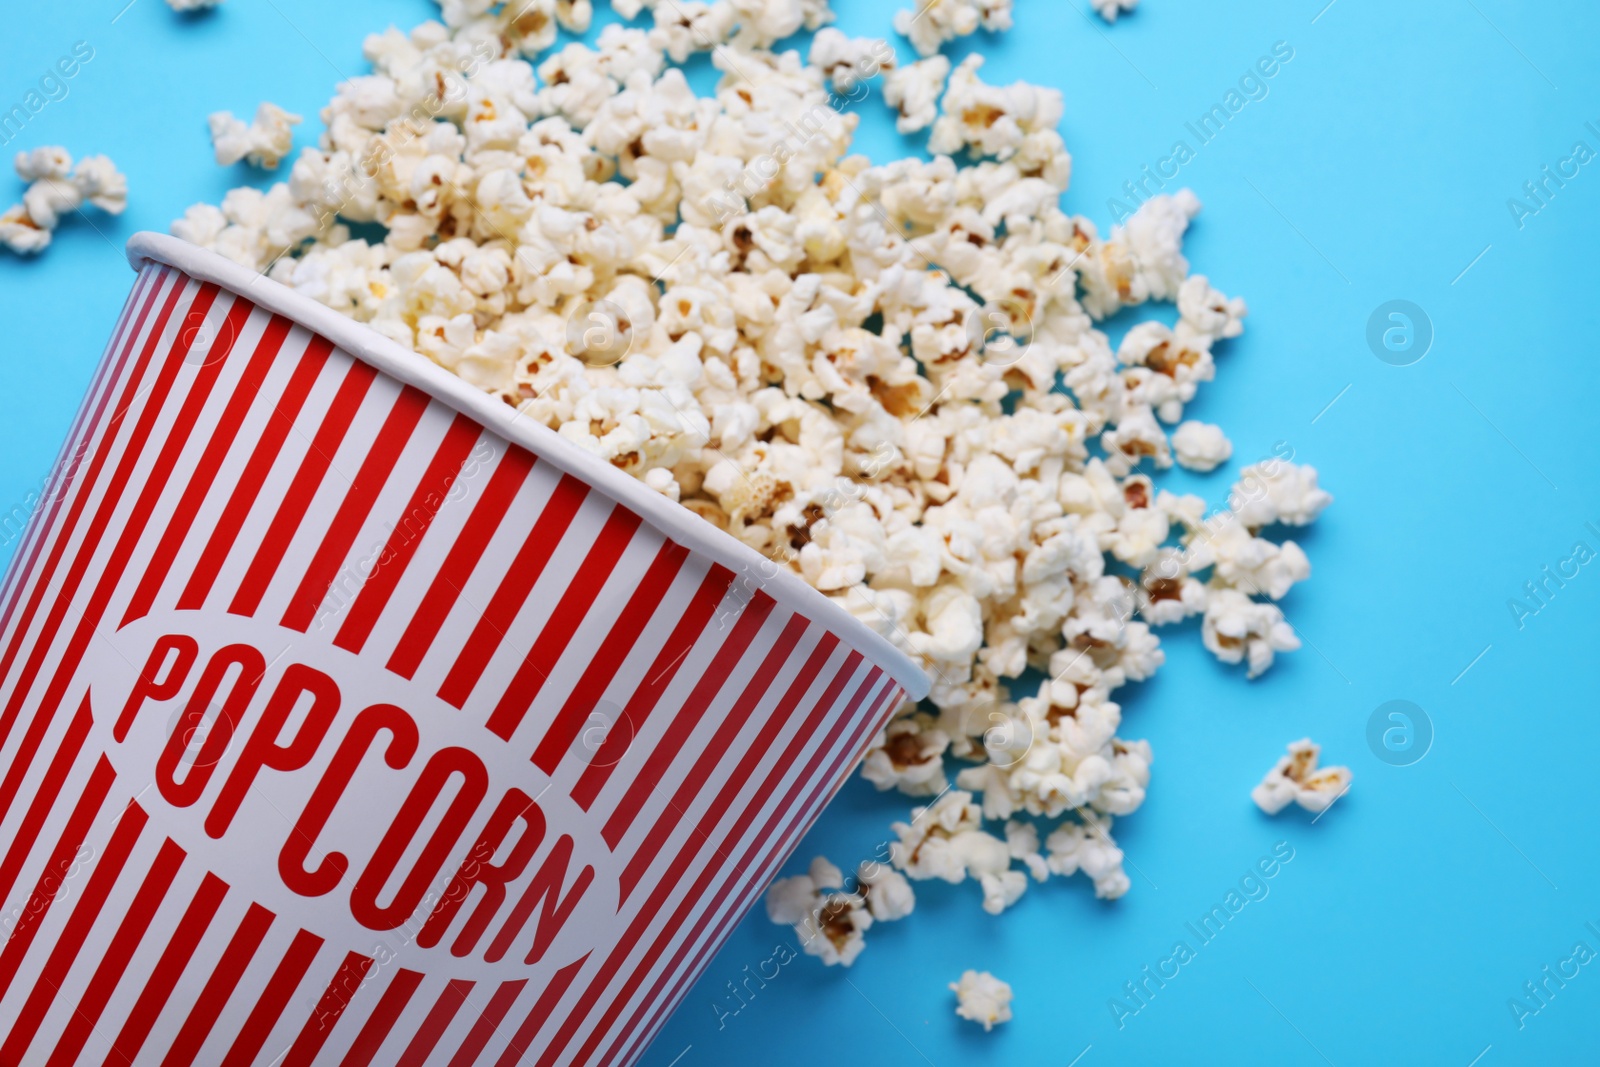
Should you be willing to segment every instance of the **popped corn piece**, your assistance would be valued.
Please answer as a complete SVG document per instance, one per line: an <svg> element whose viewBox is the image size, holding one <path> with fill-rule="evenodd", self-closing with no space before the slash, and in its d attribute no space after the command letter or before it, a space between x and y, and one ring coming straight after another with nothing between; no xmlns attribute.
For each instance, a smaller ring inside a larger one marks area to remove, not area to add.
<svg viewBox="0 0 1600 1067"><path fill-rule="evenodd" d="M1208 596L1202 627L1202 638L1205 645L1220 661L1230 664L1248 662L1248 677L1255 678L1270 668L1276 653L1298 649L1301 643L1277 606L1254 601L1234 588L1212 588Z"/></svg>
<svg viewBox="0 0 1600 1067"><path fill-rule="evenodd" d="M52 231L40 225L32 219L23 205L17 203L0 214L0 242L16 254L33 254L41 251L48 246L52 238Z"/></svg>
<svg viewBox="0 0 1600 1067"><path fill-rule="evenodd" d="M1232 445L1219 426L1188 419L1179 425L1172 435L1171 443L1177 463L1186 468L1202 472L1209 472L1228 460L1232 454Z"/></svg>
<svg viewBox="0 0 1600 1067"><path fill-rule="evenodd" d="M83 200L111 215L119 215L125 210L127 202L127 179L108 158L101 154L80 159L72 172L71 183Z"/></svg>
<svg viewBox="0 0 1600 1067"><path fill-rule="evenodd" d="M1018 820L1010 820L1005 825L1005 832L1008 849L1013 859L1020 861L1035 881L1042 882L1048 878L1050 872L1047 864L1041 853L1037 828L1030 823Z"/></svg>
<svg viewBox="0 0 1600 1067"><path fill-rule="evenodd" d="M932 126L938 115L938 104L951 70L951 61L943 55L935 55L929 58L893 69L886 74L883 91L885 103L897 110L896 128L902 135L917 132Z"/></svg>
<svg viewBox="0 0 1600 1067"><path fill-rule="evenodd" d="M864 935L875 919L860 894L843 892L844 879L839 869L822 857L814 859L807 873L778 881L769 889L766 902L769 919L776 923L792 926L804 952L819 957L825 965L851 965L865 946Z"/></svg>
<svg viewBox="0 0 1600 1067"><path fill-rule="evenodd" d="M728 0L739 22L739 31L733 40L737 46L747 49L764 49L802 30L818 30L834 19L828 0Z"/></svg>
<svg viewBox="0 0 1600 1067"><path fill-rule="evenodd" d="M930 152L953 155L965 149L1006 162L1018 153L1030 135L1054 134L1065 110L1061 91L1018 82L1008 86L989 85L977 76L985 61L983 55L972 54L952 71L941 105L941 114L934 124L928 146Z"/></svg>
<svg viewBox="0 0 1600 1067"><path fill-rule="evenodd" d="M669 469L663 468L652 468L644 473L643 479L646 485L675 502L681 501L681 487Z"/></svg>
<svg viewBox="0 0 1600 1067"><path fill-rule="evenodd" d="M1080 820L1065 820L1046 840L1047 865L1054 874L1069 876L1081 870L1091 879L1096 897L1103 899L1118 899L1127 892L1131 884L1122 866L1124 855L1109 836L1112 819L1087 811L1079 811Z"/></svg>
<svg viewBox="0 0 1600 1067"><path fill-rule="evenodd" d="M950 743L948 735L936 725L937 720L923 712L895 719L887 725L864 757L861 774L880 791L895 788L908 795L936 795L948 785L942 758Z"/></svg>
<svg viewBox="0 0 1600 1067"><path fill-rule="evenodd" d="M64 180L69 177L72 167L72 159L65 149L59 146L44 146L28 151L18 152L14 158L14 167L19 177L28 182L49 179Z"/></svg>
<svg viewBox="0 0 1600 1067"><path fill-rule="evenodd" d="M1133 11L1140 0L1090 0L1091 4L1099 15L1108 22L1114 23L1120 14Z"/></svg>
<svg viewBox="0 0 1600 1067"><path fill-rule="evenodd" d="M670 57L674 62L681 63L697 52L712 51L727 42L737 25L738 14L727 0L715 0L710 4L697 0L685 0L655 7L653 12L654 26L649 32L650 46Z"/></svg>
<svg viewBox="0 0 1600 1067"><path fill-rule="evenodd" d="M865 933L874 923L874 917L857 894L834 893L822 896L813 911L793 929L805 952L818 957L825 966L850 966L865 948Z"/></svg>
<svg viewBox="0 0 1600 1067"><path fill-rule="evenodd" d="M1105 318L1123 307L1141 304L1149 300L1174 300L1188 273L1188 263L1182 254L1182 239L1191 219L1200 211L1201 203L1191 190L1184 189L1173 195L1158 194L1145 201L1126 221L1115 226L1109 239L1101 245L1090 234L1085 243L1085 258L1077 269L1085 291L1084 309L1096 319Z"/></svg>
<svg viewBox="0 0 1600 1067"><path fill-rule="evenodd" d="M1179 287L1176 301L1180 317L1180 327L1214 341L1236 337L1243 333L1243 320L1249 311L1243 298L1229 298L1211 286L1206 276L1196 274L1187 278Z"/></svg>
<svg viewBox="0 0 1600 1067"><path fill-rule="evenodd" d="M290 113L270 102L263 102L259 106L252 122L247 124L227 111L212 112L208 120L216 161L219 165L229 166L243 159L253 166L265 169L276 169L279 163L292 149L293 127L302 121L301 116Z"/></svg>
<svg viewBox="0 0 1600 1067"><path fill-rule="evenodd" d="M1306 525L1314 521L1334 498L1318 486L1318 475L1315 467L1274 460L1244 467L1230 494L1230 507L1246 527L1257 529L1275 523Z"/></svg>
<svg viewBox="0 0 1600 1067"><path fill-rule="evenodd" d="M1216 372L1215 345L1240 334L1247 306L1189 271L1181 240L1200 203L1189 191L1152 198L1108 231L1060 209L1073 163L1059 131L1061 94L1027 85L985 85L974 57L953 75L943 42L1011 22L1011 0L920 0L896 22L928 60L899 65L886 43L823 29L832 17L825 0L613 0L624 19L651 12L651 29L609 25L593 43L553 48L559 27L580 31L593 15L585 0L443 0L438 20L366 39L371 72L340 83L322 116L327 133L295 158L287 181L191 208L172 231L270 276L409 347L643 482L797 575L920 662L935 681L928 705L902 707L861 763L868 781L934 800L896 828L887 865L862 864L853 881L824 861L773 886L768 909L827 964L853 962L872 922L901 917L914 906L909 878L977 882L987 912L1009 908L1035 879L1084 871L1108 900L1130 888L1109 824L1144 802L1152 757L1149 743L1122 738L1117 689L1158 671L1165 656L1152 628L1200 614L1206 647L1256 674L1298 641L1271 602L1310 572L1300 548L1256 536L1265 521L1309 521L1326 503L1314 483L1270 469L1263 501L1240 494L1237 513L1207 518L1205 500L1159 490L1160 469L1196 457L1182 411ZM933 129L936 157L873 164L850 152L859 117L847 106L880 67L901 130ZM1114 349L1097 322L1147 300L1176 303L1176 323L1135 326ZM27 203L0 218L0 238L25 246L48 237ZM702 98L675 64L708 50L722 81ZM1050 674L1035 694L1014 701L1006 685L1031 667ZM72 161L44 153L25 165L61 185ZM771 50L776 41L805 29L817 31L810 53ZM31 200L51 220L72 206L44 189ZM1031 818L1059 819L1042 848ZM382 238L355 238L350 224L382 228ZM947 771L947 753L972 765Z"/></svg>
<svg viewBox="0 0 1600 1067"><path fill-rule="evenodd" d="M1275 815L1292 802L1313 813L1322 813L1349 789L1352 776L1348 767L1340 766L1319 768L1320 746L1306 738L1291 743L1288 747L1288 754L1281 758L1252 791L1251 798L1262 811L1269 815Z"/></svg>
<svg viewBox="0 0 1600 1067"><path fill-rule="evenodd" d="M915 894L909 882L901 873L890 866L872 861L864 861L858 866L857 877L861 895L865 897L868 909L876 921L896 921L909 915L915 909Z"/></svg>
<svg viewBox="0 0 1600 1067"><path fill-rule="evenodd" d="M115 216L126 209L127 181L106 156L86 156L74 166L70 154L57 145L17 153L13 165L19 177L30 183L23 195L22 202L0 213L0 242L17 254L36 254L49 245L55 229L69 212L80 211L85 202Z"/></svg>
<svg viewBox="0 0 1600 1067"><path fill-rule="evenodd" d="M1281 599L1295 583L1309 578L1311 570L1309 561L1298 545L1290 540L1279 544L1252 535L1235 515L1225 512L1218 521L1208 528L1204 543L1204 553L1197 553L1196 563L1209 559L1214 567L1214 581L1231 587L1240 588L1253 595L1263 595L1275 600Z"/></svg>
<svg viewBox="0 0 1600 1067"><path fill-rule="evenodd" d="M1012 989L1007 983L986 972L966 970L957 983L950 983L949 988L957 994L958 1004L955 1013L962 1018L982 1025L987 1033L996 1025L1012 1020L1011 1005L1013 997Z"/></svg>
<svg viewBox="0 0 1600 1067"><path fill-rule="evenodd" d="M766 904L769 919L776 924L790 925L801 922L810 912L820 891L826 889L840 889L843 885L843 876L839 869L823 857L815 857L806 874L776 880L768 890Z"/></svg>
<svg viewBox="0 0 1600 1067"><path fill-rule="evenodd" d="M909 38L918 52L925 57L935 55L944 43L974 33L981 27L992 32L999 32L1010 29L1013 23L1013 0L916 0L914 9L897 11L893 24L896 32Z"/></svg>
<svg viewBox="0 0 1600 1067"><path fill-rule="evenodd" d="M805 952L820 958L824 964L850 966L865 947L864 934L877 921L895 921L909 915L915 908L915 894L904 876L892 868L869 860L862 863L855 874L855 890L846 891L843 873L823 857L814 858L807 873L775 881L768 891L766 905L769 919L778 925L791 925Z"/></svg>
<svg viewBox="0 0 1600 1067"><path fill-rule="evenodd" d="M893 72L895 68L894 52L886 40L879 38L851 38L835 28L829 27L817 31L808 55L811 66L820 69L835 93L842 97L853 98L858 88L866 81L884 72Z"/></svg>
<svg viewBox="0 0 1600 1067"><path fill-rule="evenodd" d="M1190 575L1184 552L1166 548L1144 569L1136 594L1139 615L1151 626L1167 625L1203 612L1207 604L1208 587Z"/></svg>

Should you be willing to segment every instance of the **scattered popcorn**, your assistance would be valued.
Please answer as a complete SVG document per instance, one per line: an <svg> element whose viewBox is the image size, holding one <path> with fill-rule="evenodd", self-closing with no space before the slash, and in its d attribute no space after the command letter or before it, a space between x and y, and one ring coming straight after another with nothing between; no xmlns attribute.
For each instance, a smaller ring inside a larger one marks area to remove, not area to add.
<svg viewBox="0 0 1600 1067"><path fill-rule="evenodd" d="M943 757L950 744L949 736L936 726L937 720L928 715L920 713L895 719L887 726L864 758L861 774L881 791L896 788L908 795L934 795L943 791L947 784Z"/></svg>
<svg viewBox="0 0 1600 1067"><path fill-rule="evenodd" d="M1013 23L1013 0L916 0L914 9L898 11L893 22L896 32L909 38L918 52L925 57L934 55L946 42L975 33L981 27L994 33L1010 29Z"/></svg>
<svg viewBox="0 0 1600 1067"><path fill-rule="evenodd" d="M1274 816L1292 802L1311 812L1319 813L1325 811L1349 788L1352 776L1349 768L1342 766L1319 768L1320 747L1308 738L1291 743L1288 747L1288 755L1282 757L1251 794L1252 799L1263 812Z"/></svg>
<svg viewBox="0 0 1600 1067"><path fill-rule="evenodd" d="M1333 499L1331 495L1318 487L1318 477L1315 468L1274 460L1243 468L1230 496L1230 506L1245 526L1256 529L1275 523L1306 525L1315 520Z"/></svg>
<svg viewBox="0 0 1600 1067"><path fill-rule="evenodd" d="M903 134L910 134L927 128L933 124L938 114L938 103L951 70L951 61L943 55L935 55L929 58L900 67L887 73L884 83L884 101L897 110L896 129Z"/></svg>
<svg viewBox="0 0 1600 1067"><path fill-rule="evenodd" d="M112 215L119 215L126 207L127 181L106 156L86 156L74 166L70 154L56 145L17 153L13 165L19 177L29 183L21 202L0 214L0 243L18 255L38 253L50 244L54 230L65 215L80 208L86 202Z"/></svg>
<svg viewBox="0 0 1600 1067"><path fill-rule="evenodd" d="M1180 466L1202 472L1209 472L1228 460L1232 454L1232 445L1219 426L1188 419L1178 426L1172 435L1171 442L1175 459Z"/></svg>
<svg viewBox="0 0 1600 1067"><path fill-rule="evenodd" d="M266 169L275 169L292 148L293 127L302 121L302 117L290 113L270 102L263 102L258 108L253 122L247 124L226 111L212 113L208 120L216 161L219 165L228 166L245 159L253 166Z"/></svg>
<svg viewBox="0 0 1600 1067"><path fill-rule="evenodd" d="M1100 16L1108 22L1114 23L1120 14L1133 11L1140 0L1090 0L1091 4Z"/></svg>
<svg viewBox="0 0 1600 1067"><path fill-rule="evenodd" d="M1214 577L1217 582L1243 588L1250 593L1267 596L1273 600L1280 600L1294 584L1310 577L1310 562L1295 542L1287 541L1280 545L1261 538L1253 537L1235 515L1224 514L1210 527L1203 551L1214 567Z"/></svg>
<svg viewBox="0 0 1600 1067"><path fill-rule="evenodd" d="M1127 892L1131 884L1122 867L1124 853L1114 845L1109 835L1111 819L1084 811L1081 822L1065 822L1048 837L1046 844L1048 869L1053 873L1067 877L1081 870L1091 879L1097 897L1104 899L1118 899Z"/></svg>
<svg viewBox="0 0 1600 1067"><path fill-rule="evenodd" d="M341 83L321 115L326 132L294 157L285 181L189 208L172 232L271 277L405 345L644 483L798 576L916 659L934 680L928 702L902 706L865 755L861 773L878 788L925 799L889 842L887 864L862 864L852 883L826 860L771 887L768 911L826 964L851 964L872 925L912 911L912 881L975 882L985 911L1004 912L1035 882L1082 873L1099 898L1116 899L1131 887L1111 824L1141 807L1150 783L1151 745L1123 737L1119 688L1151 677L1166 661L1155 628L1198 617L1204 646L1255 676L1299 642L1275 602L1311 573L1300 547L1261 536L1266 526L1310 522L1331 499L1285 454L1248 467L1225 512L1157 487L1161 470L1227 458L1222 432L1182 419L1249 310L1190 269L1182 243L1201 202L1187 189L1151 197L1107 231L1061 208L1073 162L1060 133L1062 93L1024 83L988 85L978 55L952 70L943 42L1012 23L1010 0L922 0L895 20L926 60L897 64L886 42L837 33L825 0L612 0L624 19L649 14L649 28L616 25L555 49L559 28L581 34L593 15L586 2L445 0L438 20L366 39L371 72ZM863 81L878 74L903 132L930 129L931 157L872 162L851 153ZM1143 322L1113 347L1100 323L1151 300L1176 305L1175 323ZM705 52L721 81L699 97L678 65ZM815 33L809 54L771 46L806 29ZM1014 694L1030 668L1046 678Z"/></svg>
<svg viewBox="0 0 1600 1067"><path fill-rule="evenodd" d="M977 881L983 894L983 909L991 914L1000 914L1019 899L1027 887L1026 873L1012 868L1012 845L980 829L984 814L968 792L957 790L944 793L931 806L913 809L913 822L891 824L899 839L890 846L890 862L913 880L938 879L955 884L970 878Z"/></svg>
<svg viewBox="0 0 1600 1067"><path fill-rule="evenodd" d="M829 27L817 31L809 55L810 64L822 71L835 93L850 98L862 83L883 72L892 72L895 66L893 50L884 39L861 38L851 39L837 29Z"/></svg>
<svg viewBox="0 0 1600 1067"><path fill-rule="evenodd" d="M958 1001L956 1014L962 1018L982 1025L987 1033L993 1026L1013 1019L1010 1005L1013 995L1010 985L989 973L966 970L958 982L949 984L949 988L956 993Z"/></svg>
<svg viewBox="0 0 1600 1067"><path fill-rule="evenodd" d="M1277 652L1292 651L1300 648L1300 641L1276 606L1253 601L1245 594L1233 589L1219 587L1208 595L1202 627L1203 644L1222 662L1231 664L1248 663L1248 677L1257 677L1270 667Z"/></svg>
<svg viewBox="0 0 1600 1067"><path fill-rule="evenodd" d="M931 152L952 155L969 148L974 154L1008 160L1022 150L1026 139L1032 135L1061 141L1056 129L1064 113L1062 92L1019 82L1003 87L986 84L977 76L985 61L983 56L976 53L967 57L951 74L941 106L942 114L934 123L928 146Z"/></svg>
<svg viewBox="0 0 1600 1067"><path fill-rule="evenodd" d="M861 895L865 897L869 910L876 921L894 921L905 917L913 911L915 906L915 895L907 879L899 872L888 866L867 861L858 868L857 878Z"/></svg>
<svg viewBox="0 0 1600 1067"><path fill-rule="evenodd" d="M820 856L812 862L806 874L778 880L767 890L766 905L769 919L775 923L792 926L804 952L819 957L825 965L850 966L865 947L864 933L877 921L895 921L909 915L915 907L915 896L906 877L889 867L869 861L860 864L855 879L856 889L847 893L842 871Z"/></svg>

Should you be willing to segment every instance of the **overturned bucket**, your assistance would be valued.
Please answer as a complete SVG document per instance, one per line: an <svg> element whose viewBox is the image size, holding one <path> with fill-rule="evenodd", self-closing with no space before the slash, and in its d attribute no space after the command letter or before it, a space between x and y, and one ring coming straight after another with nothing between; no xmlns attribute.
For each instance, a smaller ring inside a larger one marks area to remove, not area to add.
<svg viewBox="0 0 1600 1067"><path fill-rule="evenodd" d="M127 248L139 277L0 595L0 1064L627 1064L635 1059L903 698L924 696L929 683L909 660L834 603L682 508L378 334L216 255L162 235L137 234Z"/></svg>

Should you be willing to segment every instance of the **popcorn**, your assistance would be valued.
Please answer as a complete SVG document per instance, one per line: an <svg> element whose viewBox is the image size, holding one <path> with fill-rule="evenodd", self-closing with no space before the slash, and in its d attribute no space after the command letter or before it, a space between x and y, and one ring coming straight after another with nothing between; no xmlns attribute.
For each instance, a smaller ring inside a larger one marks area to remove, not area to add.
<svg viewBox="0 0 1600 1067"><path fill-rule="evenodd" d="M1352 775L1348 767L1340 766L1318 768L1321 747L1306 738L1288 745L1288 754L1280 759L1251 793L1252 799L1262 811L1269 815L1275 815L1292 802L1311 812L1322 813L1349 789Z"/></svg>
<svg viewBox="0 0 1600 1067"><path fill-rule="evenodd" d="M1228 298L1212 287L1205 275L1192 275L1179 286L1177 298L1181 330L1185 329L1195 336L1215 341L1239 336L1243 330L1243 319L1248 313L1247 305L1241 297Z"/></svg>
<svg viewBox="0 0 1600 1067"><path fill-rule="evenodd" d="M951 60L941 55L935 56L890 70L885 77L883 93L885 102L897 110L896 129L903 134L910 134L927 128L933 124L938 114L938 103L951 70Z"/></svg>
<svg viewBox="0 0 1600 1067"><path fill-rule="evenodd" d="M207 119L218 165L229 166L245 158L252 166L274 170L292 148L292 127L303 121L300 116L292 114L269 102L263 102L258 108L254 120L247 124L226 111L213 112Z"/></svg>
<svg viewBox="0 0 1600 1067"><path fill-rule="evenodd" d="M1108 22L1114 23L1120 14L1133 11L1140 0L1090 0L1091 4L1099 15Z"/></svg>
<svg viewBox="0 0 1600 1067"><path fill-rule="evenodd" d="M19 204L13 206L0 214L0 242L16 254L32 254L43 250L51 242L51 230L42 227L33 220L24 206Z"/></svg>
<svg viewBox="0 0 1600 1067"><path fill-rule="evenodd" d="M990 85L979 80L978 72L984 64L984 57L975 53L962 62L950 76L941 107L942 113L933 125L928 147L931 152L954 155L966 147L979 155L992 156L1001 161L1009 160L1022 149L1026 138L1033 134L1053 135L1065 111L1061 91L1020 82L1004 87Z"/></svg>
<svg viewBox="0 0 1600 1067"><path fill-rule="evenodd" d="M861 773L881 791L896 788L908 795L935 795L943 791L947 783L942 756L951 743L948 734L937 728L935 719L925 714L915 714L893 720L880 735L864 758Z"/></svg>
<svg viewBox="0 0 1600 1067"><path fill-rule="evenodd" d="M908 37L919 53L925 57L934 55L945 42L973 34L981 27L994 33L1010 29L1013 23L1012 8L1013 0L917 0L915 9L898 11L893 22L896 32Z"/></svg>
<svg viewBox="0 0 1600 1067"><path fill-rule="evenodd" d="M1241 586L1251 594L1267 596L1274 600L1280 600L1294 584L1310 577L1310 564L1303 551L1292 540L1279 545L1261 538L1252 537L1235 515L1227 514L1207 532L1207 548L1214 565L1214 580L1235 587Z"/></svg>
<svg viewBox="0 0 1600 1067"><path fill-rule="evenodd" d="M1068 876L1081 870L1091 878L1097 898L1118 899L1130 889L1130 881L1122 868L1123 852L1113 842L1109 834L1111 819L1083 811L1080 822L1066 821L1046 840L1047 864L1052 873Z"/></svg>
<svg viewBox="0 0 1600 1067"><path fill-rule="evenodd" d="M1013 1019L1010 1005L1013 995L1010 985L988 973L966 970L957 983L950 983L949 988L956 993L958 1001L956 1012L963 1019L982 1024L987 1033L993 1026Z"/></svg>
<svg viewBox="0 0 1600 1067"><path fill-rule="evenodd" d="M1232 454L1232 445L1219 426L1188 419L1178 426L1170 439L1174 457L1179 465L1196 471L1209 472L1228 460Z"/></svg>
<svg viewBox="0 0 1600 1067"><path fill-rule="evenodd" d="M851 966L865 946L864 934L876 921L895 921L909 915L915 907L915 894L903 875L889 867L869 861L862 863L856 874L856 891L844 892L845 880L841 871L823 857L814 858L806 874L778 880L767 890L766 905L769 919L778 925L791 925L805 953L819 957L825 965Z"/></svg>
<svg viewBox="0 0 1600 1067"><path fill-rule="evenodd" d="M813 40L809 55L809 63L823 72L834 92L849 98L863 82L882 72L894 70L894 53L886 40L871 38L850 38L836 29L828 27L818 31Z"/></svg>
<svg viewBox="0 0 1600 1067"><path fill-rule="evenodd" d="M1245 526L1255 529L1275 523L1304 526L1315 520L1334 498L1319 487L1316 468L1275 460L1270 460L1243 468L1230 494L1230 506Z"/></svg>
<svg viewBox="0 0 1600 1067"><path fill-rule="evenodd" d="M826 0L727 0L739 22L739 32L733 42L743 49L764 49L802 30L817 30L833 20L833 14Z"/></svg>
<svg viewBox="0 0 1600 1067"><path fill-rule="evenodd" d="M1247 469L1227 513L1158 488L1163 468L1223 463L1231 450L1220 431L1182 418L1248 314L1246 305L1190 271L1182 240L1201 203L1189 190L1152 197L1102 235L1091 220L1061 210L1073 163L1058 128L1065 105L1056 89L984 83L978 55L953 70L943 42L1012 23L1010 0L921 0L895 20L925 60L901 65L886 42L838 33L822 0L613 0L622 18L650 17L554 48L559 27L580 34L593 15L582 0L443 0L438 20L366 39L371 72L342 82L321 115L326 132L294 157L286 180L190 208L171 229L406 345L753 548L915 658L934 678L928 702L902 707L861 761L869 782L923 800L888 842L888 863L863 863L851 879L823 859L771 887L767 909L826 964L851 964L872 925L910 913L913 881L975 882L985 911L1004 912L1036 881L1083 873L1101 899L1129 891L1111 821L1139 809L1150 785L1151 745L1122 736L1121 686L1151 677L1166 661L1154 628L1198 616L1205 647L1256 675L1299 642L1274 603L1311 572L1300 547L1259 536L1265 525L1311 521L1328 502L1311 471L1275 458ZM864 81L878 74L902 132L929 129L934 158L873 163L851 152ZM1175 304L1176 320L1135 325L1114 349L1100 323L1150 300ZM706 51L721 80L702 97L676 65ZM26 165L61 185L72 161L43 154ZM283 115L260 160L286 157L291 126ZM257 135L234 119L221 131L232 152ZM808 53L772 47L802 30L815 31ZM1033 692L1011 692L1029 668L1047 673ZM35 239L19 217L0 236L25 244Z"/></svg>
<svg viewBox="0 0 1600 1067"><path fill-rule="evenodd" d="M895 921L909 915L915 908L915 896L908 880L891 867L865 860L858 868L857 877L861 895L865 897L868 909L876 921Z"/></svg>
<svg viewBox="0 0 1600 1067"><path fill-rule="evenodd" d="M820 889L840 889L844 879L838 868L821 856L812 861L807 874L776 880L769 889L766 898L768 917L772 922L786 925L801 922L810 912Z"/></svg>
<svg viewBox="0 0 1600 1067"><path fill-rule="evenodd" d="M1202 627L1202 638L1206 648L1224 663L1235 664L1247 661L1249 678L1257 677L1271 666L1277 652L1298 650L1300 641L1277 607L1253 601L1243 593L1228 587L1211 590L1207 600Z"/></svg>
<svg viewBox="0 0 1600 1067"><path fill-rule="evenodd" d="M115 216L126 209L127 181L106 156L86 156L74 166L70 154L57 145L17 153L13 165L19 177L30 184L24 193L22 202L0 213L0 242L17 254L37 254L49 245L55 229L67 213L80 210L84 202Z"/></svg>

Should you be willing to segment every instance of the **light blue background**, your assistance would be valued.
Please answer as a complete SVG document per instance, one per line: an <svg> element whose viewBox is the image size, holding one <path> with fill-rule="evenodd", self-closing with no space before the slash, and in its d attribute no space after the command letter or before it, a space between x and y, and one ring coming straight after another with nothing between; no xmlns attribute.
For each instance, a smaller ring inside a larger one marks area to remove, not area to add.
<svg viewBox="0 0 1600 1067"><path fill-rule="evenodd" d="M1586 967L1519 1031L1506 1002L1581 940L1600 951L1600 870L1595 700L1600 564L1590 564L1519 631L1506 602L1581 539L1600 550L1600 448L1595 431L1600 164L1590 164L1519 231L1505 202L1581 139L1600 150L1599 11L1589 3L1517 4L1511 0L1155 1L1111 28L1087 17L1085 0L1019 0L1016 31L967 43L989 54L989 80L1029 79L1064 89L1075 177L1066 205L1108 225L1107 198L1159 157L1278 40L1296 56L1180 175L1207 204L1186 246L1194 267L1252 306L1246 336L1226 347L1190 415L1225 426L1237 458L1214 476L1168 478L1220 502L1235 471L1287 441L1338 499L1303 542L1316 571L1283 605L1307 644L1255 683L1211 660L1192 627L1166 633L1167 665L1153 682L1125 691L1125 735L1151 739L1157 755L1148 803L1116 827L1134 885L1119 903L1096 902L1083 878L1037 886L1001 919L980 912L976 887L923 883L912 919L872 930L865 955L847 972L798 958L720 1029L713 1003L789 935L757 914L739 929L648 1055L653 1066L759 1062L1122 1064L1197 1062L1298 1064L1596 1062L1600 963ZM211 164L204 116L223 107L248 115L265 98L308 116L303 144L338 78L363 72L363 34L426 16L422 0L231 0L212 16L179 18L157 1L96 0L14 11L1 46L0 111L80 39L96 56L5 150L48 144L110 155L130 176L132 205L122 218L71 219L37 261L0 255L6 374L0 393L0 500L21 502L46 474L131 280L120 246L249 177ZM1119 1032L1106 1001L1169 949L1278 840L1296 850L1262 901L1250 905ZM1298 810L1269 821L1247 794L1287 741L1309 734L1355 771L1354 790L1314 826ZM795 867L819 851L846 866L871 854L908 803L853 781L803 845ZM1368 314L1394 297L1421 304L1437 331L1430 354L1411 367L1380 363L1364 341ZM1391 698L1420 704L1437 730L1432 752L1411 768L1380 763L1364 740L1369 714ZM955 1018L946 986L966 968L988 968L1015 986L1017 1020L989 1035ZM906 151L875 96L865 104L860 148L881 160ZM844 0L841 26L855 34L887 34L894 2ZM0 202L12 203L22 186L0 175Z"/></svg>

